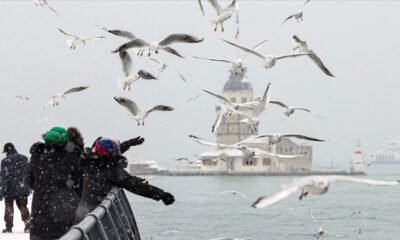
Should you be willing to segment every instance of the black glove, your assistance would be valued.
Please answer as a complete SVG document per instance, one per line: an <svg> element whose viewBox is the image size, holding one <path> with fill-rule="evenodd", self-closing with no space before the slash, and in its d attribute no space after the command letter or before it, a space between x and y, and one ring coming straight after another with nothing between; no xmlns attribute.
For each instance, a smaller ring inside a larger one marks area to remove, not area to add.
<svg viewBox="0 0 400 240"><path fill-rule="evenodd" d="M169 205L173 203L174 203L175 199L173 195L172 194L168 192L164 192L162 196L161 195L161 199L165 205Z"/></svg>
<svg viewBox="0 0 400 240"><path fill-rule="evenodd" d="M123 153L129 150L130 147L133 146L139 145L143 143L144 142L144 138L143 138L139 136L138 137L130 139L130 140L125 141L120 144L120 149L122 154Z"/></svg>

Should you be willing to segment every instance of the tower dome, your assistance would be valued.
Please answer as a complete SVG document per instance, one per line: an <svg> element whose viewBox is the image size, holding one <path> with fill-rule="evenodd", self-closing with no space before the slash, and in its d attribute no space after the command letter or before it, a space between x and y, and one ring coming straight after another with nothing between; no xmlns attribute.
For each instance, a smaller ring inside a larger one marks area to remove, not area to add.
<svg viewBox="0 0 400 240"><path fill-rule="evenodd" d="M238 72L237 75L233 69L229 70L230 74L228 81L224 84L223 91L251 91L253 90L252 87L251 83L248 81L243 81L243 79L247 70L248 69L244 68L244 72Z"/></svg>

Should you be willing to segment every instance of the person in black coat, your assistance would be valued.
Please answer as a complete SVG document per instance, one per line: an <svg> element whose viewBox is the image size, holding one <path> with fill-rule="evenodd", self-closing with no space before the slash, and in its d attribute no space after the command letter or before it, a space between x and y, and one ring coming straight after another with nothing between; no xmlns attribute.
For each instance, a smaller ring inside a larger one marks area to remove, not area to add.
<svg viewBox="0 0 400 240"><path fill-rule="evenodd" d="M3 197L5 200L5 213L4 217L6 228L1 232L6 233L12 233L14 210L14 200L21 213L21 217L25 224L24 232L29 232L29 224L30 214L27 205L28 201L27 198L30 194L30 190L25 181L28 170L28 160L26 156L19 154L12 143L5 143L3 150L7 157L3 159L1 163L0 178L1 179L0 186L0 201Z"/></svg>
<svg viewBox="0 0 400 240"><path fill-rule="evenodd" d="M82 195L76 214L75 223L77 223L83 219L87 213L91 212L106 196L113 186L123 188L131 192L144 197L150 198L157 201L162 200L167 205L172 204L175 200L173 195L147 183L145 179L133 176L126 172L124 168L127 166L127 159L121 155L120 145L118 141L108 138L101 138L97 140L92 148L92 153L86 154L85 158L81 159L81 165L84 171L83 190ZM143 137L141 143L144 141Z"/></svg>
<svg viewBox="0 0 400 240"><path fill-rule="evenodd" d="M46 143L35 143L31 148L31 160L29 166L28 180L30 187L34 190L32 202L32 215L30 237L31 240L39 240L55 239L61 237L73 225L76 211L82 190L82 173L79 163L81 150L76 148L68 139L68 135L65 128L55 127L50 130L44 137Z"/></svg>

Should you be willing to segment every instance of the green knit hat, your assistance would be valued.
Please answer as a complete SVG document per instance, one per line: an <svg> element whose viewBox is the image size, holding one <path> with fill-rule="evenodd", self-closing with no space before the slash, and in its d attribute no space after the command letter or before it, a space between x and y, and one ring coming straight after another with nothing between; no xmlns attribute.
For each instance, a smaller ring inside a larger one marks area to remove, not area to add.
<svg viewBox="0 0 400 240"><path fill-rule="evenodd" d="M64 143L68 142L69 139L67 131L65 128L56 126L58 127L54 127L49 130L44 137L45 142L48 143Z"/></svg>

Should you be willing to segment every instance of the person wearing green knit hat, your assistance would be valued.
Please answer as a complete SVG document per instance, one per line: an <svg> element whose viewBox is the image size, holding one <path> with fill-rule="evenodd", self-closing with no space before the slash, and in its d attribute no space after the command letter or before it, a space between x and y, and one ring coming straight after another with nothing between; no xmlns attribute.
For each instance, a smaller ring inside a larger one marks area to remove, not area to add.
<svg viewBox="0 0 400 240"><path fill-rule="evenodd" d="M45 143L49 144L60 143L65 143L69 141L69 139L68 134L66 129L62 127L57 126L52 128L51 128L44 136Z"/></svg>

